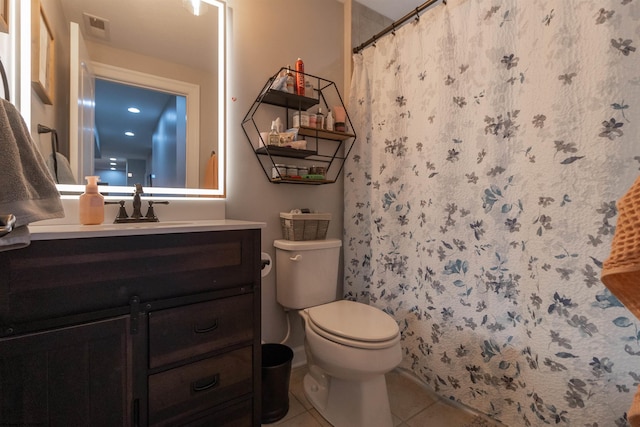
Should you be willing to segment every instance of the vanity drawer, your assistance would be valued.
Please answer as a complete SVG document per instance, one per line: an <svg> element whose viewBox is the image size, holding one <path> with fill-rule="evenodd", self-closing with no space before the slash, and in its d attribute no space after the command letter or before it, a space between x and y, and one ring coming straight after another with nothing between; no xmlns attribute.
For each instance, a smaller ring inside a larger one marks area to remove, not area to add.
<svg viewBox="0 0 640 427"><path fill-rule="evenodd" d="M220 349L235 344L252 341L253 335L253 320L252 316L254 295L251 293L242 295L230 297L174 308L156 311L149 313L149 362L150 368L155 368Z"/></svg>
<svg viewBox="0 0 640 427"><path fill-rule="evenodd" d="M204 411L222 403L252 392L253 384L252 359L252 347L245 347L231 352L160 373L149 376L149 425L169 425L175 420Z"/></svg>

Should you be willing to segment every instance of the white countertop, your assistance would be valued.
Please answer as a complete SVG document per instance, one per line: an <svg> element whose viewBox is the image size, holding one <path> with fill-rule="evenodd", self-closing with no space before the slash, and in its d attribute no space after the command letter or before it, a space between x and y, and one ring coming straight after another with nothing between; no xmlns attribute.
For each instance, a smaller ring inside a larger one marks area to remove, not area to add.
<svg viewBox="0 0 640 427"><path fill-rule="evenodd" d="M45 240L68 239L123 236L180 233L258 229L266 228L266 223L247 221L224 219L222 220L199 220L169 221L153 223L103 224L99 225L28 225L32 241L39 240Z"/></svg>

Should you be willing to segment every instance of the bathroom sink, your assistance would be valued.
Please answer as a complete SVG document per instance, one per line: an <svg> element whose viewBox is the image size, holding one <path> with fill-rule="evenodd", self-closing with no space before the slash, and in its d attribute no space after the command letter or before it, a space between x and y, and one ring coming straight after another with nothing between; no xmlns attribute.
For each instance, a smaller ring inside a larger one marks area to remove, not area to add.
<svg viewBox="0 0 640 427"><path fill-rule="evenodd" d="M161 234L233 230L256 228L264 228L267 224L247 221L220 219L214 220L170 221L131 223L107 223L96 225L63 224L59 225L34 225L29 227L32 240L80 238Z"/></svg>

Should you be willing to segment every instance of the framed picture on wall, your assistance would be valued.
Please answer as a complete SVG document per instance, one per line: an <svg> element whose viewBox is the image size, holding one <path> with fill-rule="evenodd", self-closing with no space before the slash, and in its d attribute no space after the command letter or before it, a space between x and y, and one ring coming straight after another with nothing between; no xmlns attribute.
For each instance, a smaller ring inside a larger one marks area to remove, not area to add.
<svg viewBox="0 0 640 427"><path fill-rule="evenodd" d="M8 22L9 24L9 0L0 0L0 32L3 32L8 33L9 31Z"/></svg>
<svg viewBox="0 0 640 427"><path fill-rule="evenodd" d="M32 69L32 86L42 101L46 104L53 104L54 64L54 37L50 26L39 0L32 0Z"/></svg>

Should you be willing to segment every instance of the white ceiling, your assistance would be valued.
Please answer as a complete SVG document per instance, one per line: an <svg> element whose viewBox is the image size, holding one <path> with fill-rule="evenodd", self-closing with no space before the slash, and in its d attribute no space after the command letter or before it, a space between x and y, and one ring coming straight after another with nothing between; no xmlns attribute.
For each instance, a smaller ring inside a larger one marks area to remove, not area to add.
<svg viewBox="0 0 640 427"><path fill-rule="evenodd" d="M395 21L401 18L424 3L426 0L355 0L359 3L362 4L375 11Z"/></svg>
<svg viewBox="0 0 640 427"><path fill-rule="evenodd" d="M67 21L77 22L80 26L83 35L86 40L133 52L179 64L184 64L192 68L217 72L217 24L217 9L212 6L206 6L204 15L196 17L185 8L181 0L61 0L62 9ZM109 28L108 34L93 32L86 19L84 14L104 20Z"/></svg>

